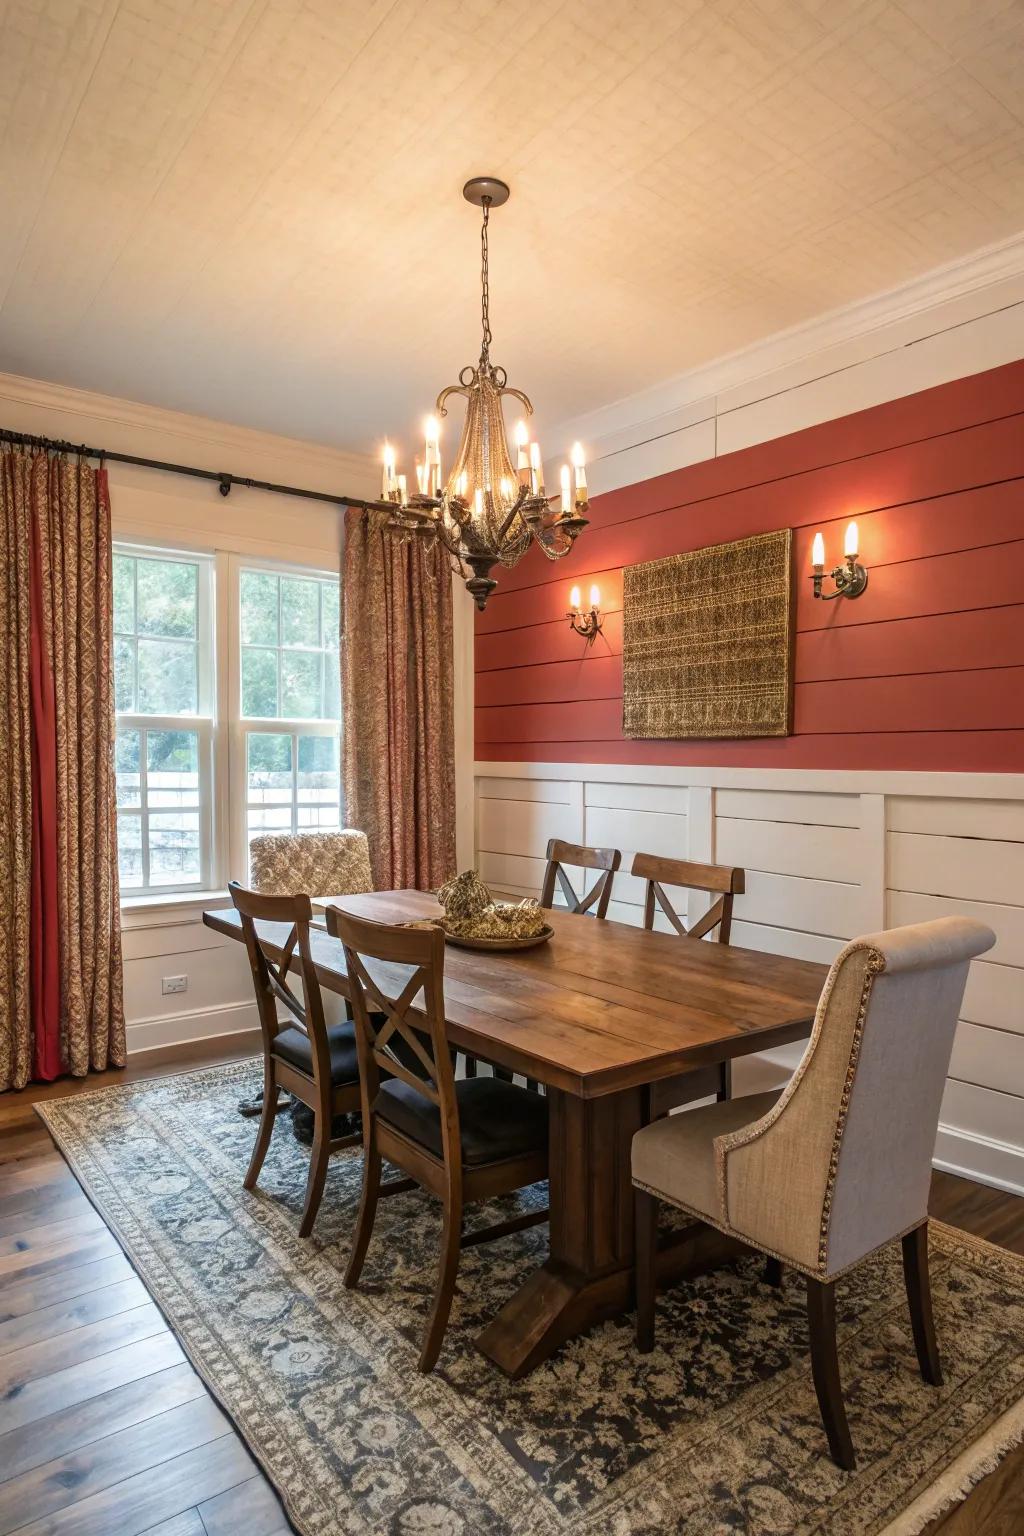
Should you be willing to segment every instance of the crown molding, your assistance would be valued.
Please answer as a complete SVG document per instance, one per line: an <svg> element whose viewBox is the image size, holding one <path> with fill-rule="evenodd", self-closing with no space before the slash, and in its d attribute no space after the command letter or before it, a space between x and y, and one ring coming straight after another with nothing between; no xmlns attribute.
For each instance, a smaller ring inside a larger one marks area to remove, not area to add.
<svg viewBox="0 0 1024 1536"><path fill-rule="evenodd" d="M550 430L553 437L588 442L596 459L715 416L716 397L852 341L889 328L981 290L1024 276L1024 232L937 268L898 287L836 309L682 373L649 388L558 424ZM887 350L880 335L878 352ZM823 363L821 373L831 369Z"/></svg>
<svg viewBox="0 0 1024 1536"><path fill-rule="evenodd" d="M175 457L174 443L180 444L176 457L200 467L263 479L267 475L252 472L254 463L282 465L294 465L291 475L299 485L313 489L363 495L372 492L377 465L369 455L358 454L320 443L301 440L46 381L0 372L0 411L7 405L31 411L74 418L82 424L82 441L113 451L140 452L139 434L147 440L146 457ZM0 425L31 432L36 428L0 419ZM168 446L156 451L152 440L162 438ZM46 426L40 423L39 435L47 435ZM104 441L92 442L101 433Z"/></svg>

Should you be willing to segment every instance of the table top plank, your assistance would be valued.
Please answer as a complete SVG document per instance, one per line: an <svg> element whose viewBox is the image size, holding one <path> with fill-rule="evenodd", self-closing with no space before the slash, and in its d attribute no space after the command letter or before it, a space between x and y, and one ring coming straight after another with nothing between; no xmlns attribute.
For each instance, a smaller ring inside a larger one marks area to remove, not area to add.
<svg viewBox="0 0 1024 1536"><path fill-rule="evenodd" d="M555 910L547 915L555 931L549 944L509 954L447 947L445 969L446 1010L452 1044L552 1086L587 1098L671 1076L688 1069L779 1045L807 1036L828 967L780 956L681 938ZM423 892L403 891L320 899L317 906L333 904L377 921L398 922L428 919L440 913L435 897ZM322 986L347 995L348 987L341 944L317 926L311 931L311 949ZM203 914L207 926L240 940L239 914L227 909ZM270 952L280 954L290 929L286 923L257 924ZM401 991L404 967L374 966L384 990Z"/></svg>

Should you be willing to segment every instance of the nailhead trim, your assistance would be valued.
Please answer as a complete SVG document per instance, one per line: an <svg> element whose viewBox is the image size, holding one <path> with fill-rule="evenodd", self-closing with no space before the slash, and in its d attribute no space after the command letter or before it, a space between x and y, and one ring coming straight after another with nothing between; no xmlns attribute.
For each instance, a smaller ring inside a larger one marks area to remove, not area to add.
<svg viewBox="0 0 1024 1536"><path fill-rule="evenodd" d="M867 1011L875 977L884 971L886 963L883 954L871 949L866 956L865 974L851 1048L830 1156L819 1231L818 1268L821 1275L827 1274L828 1244L834 1189L837 1176L840 1152L861 1048Z"/></svg>

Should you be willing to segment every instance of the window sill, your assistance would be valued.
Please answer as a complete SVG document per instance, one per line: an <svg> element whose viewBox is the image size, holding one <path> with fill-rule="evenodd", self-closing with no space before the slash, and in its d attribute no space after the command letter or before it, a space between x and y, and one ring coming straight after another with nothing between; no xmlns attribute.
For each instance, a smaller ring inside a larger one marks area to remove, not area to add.
<svg viewBox="0 0 1024 1536"><path fill-rule="evenodd" d="M230 893L225 889L194 892L147 893L143 895L122 897L120 904L123 927L153 926L133 919L161 915L182 914L188 920L193 920L196 914L208 908L230 905Z"/></svg>

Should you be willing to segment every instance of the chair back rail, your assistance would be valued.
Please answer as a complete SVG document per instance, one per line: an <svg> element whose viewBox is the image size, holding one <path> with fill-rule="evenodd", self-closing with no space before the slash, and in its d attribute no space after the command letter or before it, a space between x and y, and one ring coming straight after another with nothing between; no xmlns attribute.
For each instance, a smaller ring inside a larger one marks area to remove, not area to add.
<svg viewBox="0 0 1024 1536"><path fill-rule="evenodd" d="M563 891L569 911L584 915L593 908L595 917L605 919L610 900L614 875L621 865L621 851L617 849L598 848L572 844L559 839L550 839L546 853L547 861L539 905L547 910L553 908L556 882ZM588 893L578 895L565 870L565 864L603 872Z"/></svg>
<svg viewBox="0 0 1024 1536"><path fill-rule="evenodd" d="M727 944L730 938L734 896L745 891L745 871L739 867L712 865L642 853L634 855L631 874L646 881L644 912L644 928L653 929L656 910L658 905L676 932L682 936L699 939L718 929L718 941ZM664 888L665 884L720 894L709 910L688 929L679 916Z"/></svg>

